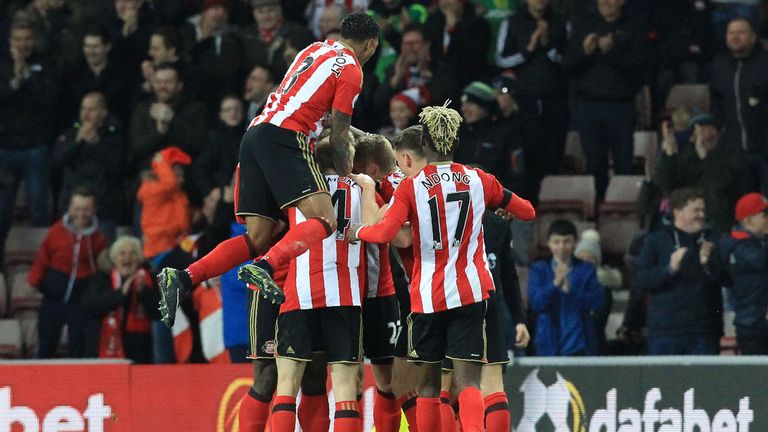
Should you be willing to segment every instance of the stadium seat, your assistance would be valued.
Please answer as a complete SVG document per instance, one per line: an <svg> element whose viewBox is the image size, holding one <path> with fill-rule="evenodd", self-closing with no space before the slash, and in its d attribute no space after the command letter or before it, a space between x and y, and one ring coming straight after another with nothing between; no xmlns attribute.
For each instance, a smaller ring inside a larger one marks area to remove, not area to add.
<svg viewBox="0 0 768 432"><path fill-rule="evenodd" d="M0 319L0 358L5 358L14 359L22 357L22 332L20 324L16 319Z"/></svg>
<svg viewBox="0 0 768 432"><path fill-rule="evenodd" d="M36 356L37 351L38 333L38 329L37 325L38 321L38 311L34 309L28 309L26 310L17 311L13 314L13 318L17 319L21 327L21 332L23 344L23 354L25 358L31 358Z"/></svg>
<svg viewBox="0 0 768 432"><path fill-rule="evenodd" d="M644 159L647 157L655 157L658 147L658 134L654 131L635 131L633 137L633 155L635 158Z"/></svg>
<svg viewBox="0 0 768 432"><path fill-rule="evenodd" d="M4 317L8 310L7 306L9 302L9 298L8 293L6 278L4 274L0 272L0 317Z"/></svg>
<svg viewBox="0 0 768 432"><path fill-rule="evenodd" d="M544 176L539 194L539 205L537 209L539 213L557 213L565 216L572 215L577 220L586 220L592 218L594 211L596 194L594 177L590 175L575 175L571 176Z"/></svg>
<svg viewBox="0 0 768 432"><path fill-rule="evenodd" d="M11 281L10 310L13 312L26 309L35 309L39 308L40 303L42 296L39 291L28 284L27 279L28 272L23 271L13 274Z"/></svg>
<svg viewBox="0 0 768 432"><path fill-rule="evenodd" d="M646 85L642 87L636 97L635 102L637 117L637 127L641 129L647 129L652 126L653 118L652 100L649 86Z"/></svg>
<svg viewBox="0 0 768 432"><path fill-rule="evenodd" d="M49 229L45 228L23 227L17 226L10 230L5 246L5 265L20 263L24 263L31 264L35 259L38 250Z"/></svg>
<svg viewBox="0 0 768 432"><path fill-rule="evenodd" d="M665 104L666 110L670 111L679 108L683 108L696 109L703 112L709 112L710 99L709 90L707 84L680 84L672 87L667 97Z"/></svg>
<svg viewBox="0 0 768 432"><path fill-rule="evenodd" d="M720 340L720 355L732 356L733 355L738 355L739 351L737 341L735 336L722 336Z"/></svg>
<svg viewBox="0 0 768 432"><path fill-rule="evenodd" d="M642 231L642 216L636 212L636 204L643 178L642 176L628 176L618 175L612 177L609 183L605 200L599 205L598 230L601 235L603 249L607 254L615 256L622 256L626 251L632 239Z"/></svg>
<svg viewBox="0 0 768 432"><path fill-rule="evenodd" d="M582 174L586 172L586 161L581 144L579 132L577 131L569 131L566 138L563 165L563 172L577 174Z"/></svg>

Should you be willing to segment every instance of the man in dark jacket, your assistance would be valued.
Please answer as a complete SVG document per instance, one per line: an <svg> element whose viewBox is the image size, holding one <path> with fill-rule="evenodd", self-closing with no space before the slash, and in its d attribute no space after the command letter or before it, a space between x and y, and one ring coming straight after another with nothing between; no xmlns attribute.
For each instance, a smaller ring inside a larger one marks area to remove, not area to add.
<svg viewBox="0 0 768 432"><path fill-rule="evenodd" d="M83 60L76 66L67 69L65 76L65 83L62 88L63 96L62 106L64 112L60 113L61 121L68 126L77 119L77 115L82 99L87 93L97 91L103 93L106 97L109 110L117 116L123 124L127 124L129 119L129 103L131 96L131 89L130 74L125 66L117 60L121 55L111 55L112 45L109 34L105 29L98 27L86 29L82 41L82 48Z"/></svg>
<svg viewBox="0 0 768 432"><path fill-rule="evenodd" d="M668 125L664 123L663 153L656 166L655 183L666 193L685 187L697 187L703 194L706 205L706 214L716 231L727 232L734 222L733 210L736 200L750 189L750 176L745 174L748 170L738 154L726 148L720 141L719 133L713 124L711 117L705 114L700 114L691 118L689 124L692 132L691 139L692 143L684 146L678 144L675 136Z"/></svg>
<svg viewBox="0 0 768 432"><path fill-rule="evenodd" d="M567 81L561 65L562 55L566 50L567 38L564 18L554 13L548 0L527 0L520 10L501 24L496 52L496 65L503 69L513 69L519 84L519 91L516 97L522 112L538 117L542 124L545 137L544 144L537 156L541 161L535 165L541 166L541 173L536 173L539 180L545 175L559 174L569 122Z"/></svg>
<svg viewBox="0 0 768 432"><path fill-rule="evenodd" d="M67 214L50 228L39 250L35 261L28 275L28 282L43 294L38 323L39 343L38 358L50 358L55 356L58 349L62 330L66 323L68 329L68 357L83 357L86 334L87 314L80 299L91 277L97 270L97 256L109 245L98 229L98 221L95 216L96 208L95 196L88 189L77 189L72 196Z"/></svg>
<svg viewBox="0 0 768 432"><path fill-rule="evenodd" d="M588 172L595 176L598 202L604 197L608 182L608 155L610 149L615 174L630 174L633 154L633 133L636 117L634 99L641 85L645 63L643 36L622 12L623 0L598 0L599 15L590 15L574 24L573 36L563 63L574 81L576 96L574 122L579 133L586 158Z"/></svg>
<svg viewBox="0 0 768 432"><path fill-rule="evenodd" d="M7 59L0 58L0 254L11 225L16 196L21 180L25 179L30 222L34 226L48 226L49 164L48 146L54 135L53 112L55 108L57 89L55 79L56 74L49 63L35 52L35 34L31 25L23 20L15 20L11 26L9 41L11 57Z"/></svg>
<svg viewBox="0 0 768 432"><path fill-rule="evenodd" d="M153 82L155 100L145 101L136 107L130 127L130 148L132 160L137 168L146 167L154 154L166 147L176 146L194 158L203 148L208 135L207 114L205 106L193 99L183 92L184 82L175 66L166 64L157 68Z"/></svg>
<svg viewBox="0 0 768 432"><path fill-rule="evenodd" d="M716 57L712 64L712 76L710 84L711 110L714 117L723 130L724 141L733 152L744 152L746 162L758 180L760 189L764 194L768 193L768 115L768 53L757 42L757 37L749 21L743 18L735 18L728 25L727 40L728 52Z"/></svg>
<svg viewBox="0 0 768 432"><path fill-rule="evenodd" d="M94 193L99 204L98 214L101 230L110 241L115 239L117 222L120 215L121 194L123 183L123 164L125 151L123 138L120 133L118 121L108 113L106 95L96 92L85 94L81 103L79 120L59 137L53 149L53 164L62 170L61 209L65 209L72 193L78 186L88 186Z"/></svg>
<svg viewBox="0 0 768 432"><path fill-rule="evenodd" d="M243 64L247 71L258 65L271 65L276 76L282 76L290 65L285 62L282 55L287 39L294 33L304 33L311 40L315 40L309 29L284 18L282 2L278 0L251 0L255 25L241 31L239 35L243 49ZM306 47L296 47L300 50Z"/></svg>
<svg viewBox="0 0 768 432"><path fill-rule="evenodd" d="M496 93L494 89L485 83L477 81L469 84L463 91L461 102L461 112L464 120L459 131L459 145L455 152L454 159L457 163L482 165L490 173L496 176L504 185L512 190L523 190L521 173L522 166L517 166L516 161L522 163L520 142L515 134L511 123L505 122L492 122L491 114L496 110Z"/></svg>
<svg viewBox="0 0 768 432"><path fill-rule="evenodd" d="M694 189L686 188L674 191L669 198L673 216L673 226L663 226L648 235L634 266L633 287L648 294L648 354L653 355L674 355L705 354L714 355L719 353L719 340L723 330L722 311L721 280L724 274L723 266L714 250L715 234L704 227L705 219L704 195Z"/></svg>
<svg viewBox="0 0 768 432"><path fill-rule="evenodd" d="M768 307L768 250L765 239L768 234L768 198L758 193L751 193L742 197L736 204L736 217L739 223L732 231L730 238L725 241L725 250L723 254L728 263L732 282L732 298L736 314L734 320L738 346L743 355L768 355L768 323L767 319Z"/></svg>

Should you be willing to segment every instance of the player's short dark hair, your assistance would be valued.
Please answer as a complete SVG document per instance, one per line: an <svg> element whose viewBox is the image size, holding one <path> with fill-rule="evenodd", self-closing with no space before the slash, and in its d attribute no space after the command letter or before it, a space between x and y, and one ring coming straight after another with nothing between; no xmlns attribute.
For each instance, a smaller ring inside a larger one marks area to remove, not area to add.
<svg viewBox="0 0 768 432"><path fill-rule="evenodd" d="M88 27L87 27L83 33L83 40L89 36L94 36L100 38L103 44L111 44L111 38L109 33L105 27L101 25L93 25Z"/></svg>
<svg viewBox="0 0 768 432"><path fill-rule="evenodd" d="M423 125L413 125L403 130L398 134L395 137L392 142L393 146L396 150L403 151L407 150L413 152L419 156L424 158L424 148L422 144Z"/></svg>
<svg viewBox="0 0 768 432"><path fill-rule="evenodd" d="M345 17L342 22L341 31L342 38L360 42L372 39L378 38L380 29L378 23L370 16L363 12L355 12Z"/></svg>
<svg viewBox="0 0 768 432"><path fill-rule="evenodd" d="M360 137L356 140L355 149L354 166L359 170L355 172L362 172L362 170L368 163L372 162L379 166L382 170L389 170L394 167L395 163L392 153L392 145L384 136L376 134L369 134Z"/></svg>
<svg viewBox="0 0 768 432"><path fill-rule="evenodd" d="M333 162L333 156L330 143L329 138L325 138L317 141L315 145L314 156L315 162L320 170L323 171L334 167Z"/></svg>
<svg viewBox="0 0 768 432"><path fill-rule="evenodd" d="M571 221L563 219L559 219L552 222L549 227L547 237L552 237L553 235L564 236L573 236L575 240L578 236L577 227Z"/></svg>
<svg viewBox="0 0 768 432"><path fill-rule="evenodd" d="M179 35L177 30L173 27L169 26L165 26L155 29L151 34L158 36L162 39L164 44L166 48L174 48L178 54L182 53L181 52L181 39Z"/></svg>
<svg viewBox="0 0 768 432"><path fill-rule="evenodd" d="M682 210L690 201L698 199L704 199L704 195L702 191L696 188L681 188L675 190L670 193L669 198L669 204L671 209L676 210Z"/></svg>

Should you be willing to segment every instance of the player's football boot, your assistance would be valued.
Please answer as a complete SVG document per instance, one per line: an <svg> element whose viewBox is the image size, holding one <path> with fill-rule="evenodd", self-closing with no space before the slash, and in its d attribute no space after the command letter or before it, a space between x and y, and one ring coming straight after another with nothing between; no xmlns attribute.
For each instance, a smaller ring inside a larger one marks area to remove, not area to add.
<svg viewBox="0 0 768 432"><path fill-rule="evenodd" d="M168 328L172 327L175 321L176 310L181 300L185 298L191 290L191 281L186 273L182 270L178 270L170 268L163 268L157 276L157 280L160 293L160 297L159 310L161 314L161 320Z"/></svg>
<svg viewBox="0 0 768 432"><path fill-rule="evenodd" d="M242 281L255 286L260 294L265 298L275 304L281 304L285 302L285 296L281 288L276 284L268 270L256 263L243 265L238 272L238 278Z"/></svg>

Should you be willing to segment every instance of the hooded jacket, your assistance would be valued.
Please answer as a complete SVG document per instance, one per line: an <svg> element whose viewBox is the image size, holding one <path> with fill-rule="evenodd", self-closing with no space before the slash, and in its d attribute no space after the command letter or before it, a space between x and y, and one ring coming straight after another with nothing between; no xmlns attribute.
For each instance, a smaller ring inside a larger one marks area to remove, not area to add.
<svg viewBox="0 0 768 432"><path fill-rule="evenodd" d="M715 234L708 230L695 234L684 233L673 226L664 226L647 235L640 253L635 262L633 274L633 288L648 294L647 326L651 335L682 335L686 334L709 335L721 335L723 330L721 286L725 275L723 267L717 254L713 252L707 265L703 267L699 260L700 245L704 240L713 241L717 240ZM679 271L673 273L669 267L670 255L679 247L689 248L682 259Z"/></svg>
<svg viewBox="0 0 768 432"><path fill-rule="evenodd" d="M93 221L87 228L78 231L72 224L67 214L61 220L51 226L40 248L28 275L28 281L30 285L40 290L46 300L62 303L74 302L79 300L87 284L88 278L98 270L96 262L99 254L108 247L108 242L98 229L98 221L95 217Z"/></svg>
<svg viewBox="0 0 768 432"><path fill-rule="evenodd" d="M764 239L760 239L740 226L735 226L730 235L722 241L722 254L724 261L728 263L732 284L732 298L736 315L733 324L739 329L768 330L768 323L765 318L768 311L768 248Z"/></svg>

